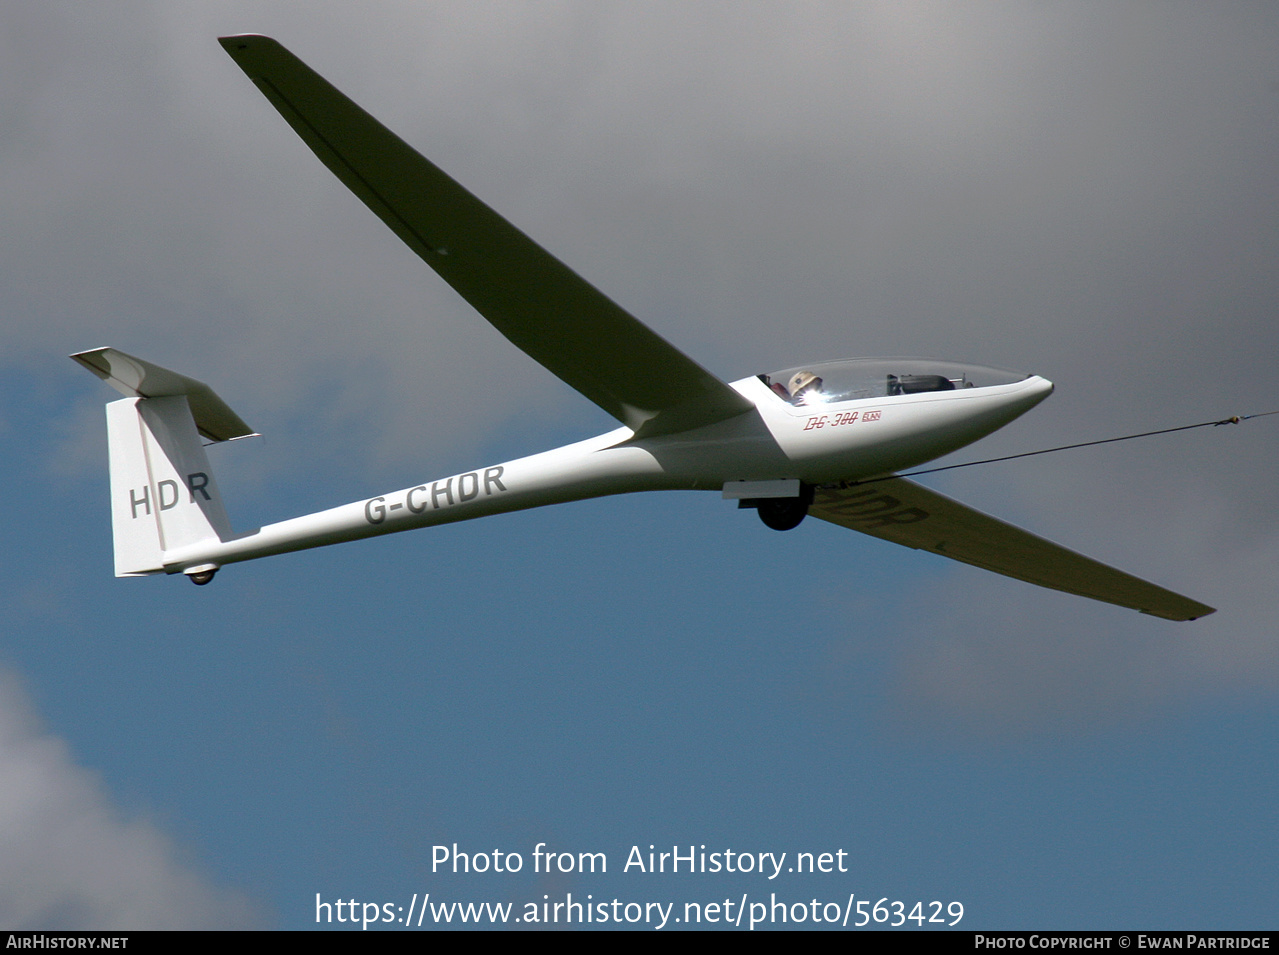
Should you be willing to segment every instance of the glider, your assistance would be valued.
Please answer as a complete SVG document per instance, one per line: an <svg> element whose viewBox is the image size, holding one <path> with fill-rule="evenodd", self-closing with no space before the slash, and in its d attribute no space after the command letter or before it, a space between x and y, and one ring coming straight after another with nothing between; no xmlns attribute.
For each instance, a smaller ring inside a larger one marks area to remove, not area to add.
<svg viewBox="0 0 1279 955"><path fill-rule="evenodd" d="M206 384L109 347L71 356L126 396L107 405L111 502L116 576L182 573L202 585L229 563L481 516L606 495L661 489L715 489L777 530L791 530L805 515L1022 580L1178 621L1213 613L1212 608L1061 547L900 477L896 473L961 448L1012 421L1050 395L1054 385L1041 377L973 365L914 359L863 359L817 362L726 383L715 377L599 292L374 119L277 42L261 35L222 37L222 46L327 167L478 312L524 352L618 420L618 429L565 447L432 481L245 532L232 531L203 445L254 433Z"/></svg>

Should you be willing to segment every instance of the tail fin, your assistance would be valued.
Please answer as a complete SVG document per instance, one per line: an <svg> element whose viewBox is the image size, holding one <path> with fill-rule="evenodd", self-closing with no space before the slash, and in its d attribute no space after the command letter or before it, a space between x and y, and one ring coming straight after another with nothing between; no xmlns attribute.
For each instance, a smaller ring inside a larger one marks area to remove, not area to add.
<svg viewBox="0 0 1279 955"><path fill-rule="evenodd" d="M164 572L164 552L209 540L226 540L232 530L200 438L202 434L216 441L246 436L253 433L206 385L112 349L99 349L71 356L128 397L107 405L110 480L116 576L139 576Z"/></svg>

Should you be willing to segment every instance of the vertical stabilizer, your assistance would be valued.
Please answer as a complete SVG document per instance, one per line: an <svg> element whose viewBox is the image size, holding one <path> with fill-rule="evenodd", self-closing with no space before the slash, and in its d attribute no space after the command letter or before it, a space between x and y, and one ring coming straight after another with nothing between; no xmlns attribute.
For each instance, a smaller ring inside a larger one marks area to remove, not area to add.
<svg viewBox="0 0 1279 955"><path fill-rule="evenodd" d="M230 526L186 394L162 397L128 398L107 404L110 480L116 576L138 576L164 572L163 552L209 539L225 540L230 534Z"/></svg>

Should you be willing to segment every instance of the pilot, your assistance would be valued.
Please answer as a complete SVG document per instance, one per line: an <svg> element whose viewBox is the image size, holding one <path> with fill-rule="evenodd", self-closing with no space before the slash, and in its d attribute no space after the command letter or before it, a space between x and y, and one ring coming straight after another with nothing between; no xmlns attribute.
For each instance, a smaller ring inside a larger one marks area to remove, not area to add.
<svg viewBox="0 0 1279 955"><path fill-rule="evenodd" d="M790 377L789 388L792 402L796 404L814 403L819 400L819 396L823 389L823 382L821 378L809 371L801 371Z"/></svg>

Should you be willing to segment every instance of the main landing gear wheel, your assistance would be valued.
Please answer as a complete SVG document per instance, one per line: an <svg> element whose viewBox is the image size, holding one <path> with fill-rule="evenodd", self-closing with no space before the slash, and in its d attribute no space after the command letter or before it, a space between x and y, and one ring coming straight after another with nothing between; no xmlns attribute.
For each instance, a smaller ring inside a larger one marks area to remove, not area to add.
<svg viewBox="0 0 1279 955"><path fill-rule="evenodd" d="M773 530L784 531L797 527L803 520L807 513L809 500L804 497L797 498L774 498L760 500L757 510L760 518L765 525Z"/></svg>

